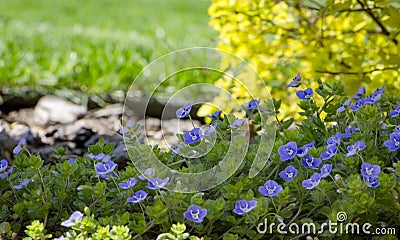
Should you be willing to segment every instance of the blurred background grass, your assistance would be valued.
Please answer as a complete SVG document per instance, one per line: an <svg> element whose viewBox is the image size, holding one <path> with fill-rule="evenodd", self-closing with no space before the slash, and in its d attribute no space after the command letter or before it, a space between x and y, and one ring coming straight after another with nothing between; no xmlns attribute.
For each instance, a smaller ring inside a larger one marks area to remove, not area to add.
<svg viewBox="0 0 400 240"><path fill-rule="evenodd" d="M3 98L7 95L24 94L28 91L41 94L52 93L65 96L76 102L80 102L83 92L87 95L96 95L105 98L119 92L119 98L124 96L119 90L126 91L136 76L149 62L171 51L187 47L200 46L216 46L217 33L208 26L209 17L206 12L210 4L209 0L106 0L88 0L84 1L74 0L1 0L0 5L0 88ZM178 78L174 81L168 81L168 85L178 89L186 84L185 79Z"/></svg>

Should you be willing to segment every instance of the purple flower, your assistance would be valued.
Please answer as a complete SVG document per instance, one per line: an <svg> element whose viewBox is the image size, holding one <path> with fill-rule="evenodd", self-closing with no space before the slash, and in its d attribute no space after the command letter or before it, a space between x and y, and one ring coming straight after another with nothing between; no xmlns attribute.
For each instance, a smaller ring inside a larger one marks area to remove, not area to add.
<svg viewBox="0 0 400 240"><path fill-rule="evenodd" d="M378 176L374 175L376 176L365 176L363 177L363 181L365 182L368 187L375 188L379 186L380 184L378 180Z"/></svg>
<svg viewBox="0 0 400 240"><path fill-rule="evenodd" d="M298 170L294 167L292 165L288 165L290 166L287 166L284 170L279 173L279 176L287 182L288 182L295 178L298 172Z"/></svg>
<svg viewBox="0 0 400 240"><path fill-rule="evenodd" d="M8 166L8 161L6 159L2 159L0 162L0 173L4 172Z"/></svg>
<svg viewBox="0 0 400 240"><path fill-rule="evenodd" d="M260 103L260 99L252 99L252 100L248 102L247 107L248 110L255 110L258 106Z"/></svg>
<svg viewBox="0 0 400 240"><path fill-rule="evenodd" d="M110 175L114 170L117 166L117 165L115 162L111 161L104 162L102 162L95 164L95 169L99 177L103 178L104 179L108 179Z"/></svg>
<svg viewBox="0 0 400 240"><path fill-rule="evenodd" d="M247 117L246 119L238 119L233 122L232 125L229 126L232 128L237 128L247 123L248 121Z"/></svg>
<svg viewBox="0 0 400 240"><path fill-rule="evenodd" d="M327 144L330 145L338 145L340 144L340 140L341 134L339 131L336 135L329 138L328 137Z"/></svg>
<svg viewBox="0 0 400 240"><path fill-rule="evenodd" d="M354 95L353 96L352 98L355 99L359 99L364 95L366 91L365 86L360 87L357 91L358 92Z"/></svg>
<svg viewBox="0 0 400 240"><path fill-rule="evenodd" d="M13 154L16 156L18 156L22 150L24 145L26 145L27 141L25 138L21 138L18 143L16 147L13 150Z"/></svg>
<svg viewBox="0 0 400 240"><path fill-rule="evenodd" d="M168 177L164 179L157 178L153 178L149 179L148 183L147 188L153 190L158 190L164 187L169 181L169 177Z"/></svg>
<svg viewBox="0 0 400 240"><path fill-rule="evenodd" d="M218 122L216 121L210 125L207 126L204 132L205 133L201 135L204 137L207 137L211 135L215 132Z"/></svg>
<svg viewBox="0 0 400 240"><path fill-rule="evenodd" d="M66 227L70 227L76 225L81 222L84 215L79 211L75 211L70 217L69 219L61 223L62 226Z"/></svg>
<svg viewBox="0 0 400 240"><path fill-rule="evenodd" d="M201 141L202 137L200 128L195 128L191 130L183 133L183 138L185 143L188 144L192 144Z"/></svg>
<svg viewBox="0 0 400 240"><path fill-rule="evenodd" d="M155 171L153 168L149 168L147 169L143 172L144 173L140 175L137 177L141 180L146 180L146 178L150 178L154 175Z"/></svg>
<svg viewBox="0 0 400 240"><path fill-rule="evenodd" d="M314 173L311 177L310 179L305 180L302 182L302 186L306 189L312 189L318 186L320 182L321 178L320 174L316 173Z"/></svg>
<svg viewBox="0 0 400 240"><path fill-rule="evenodd" d="M279 147L278 152L280 156L280 160L283 161L285 161L294 158L297 153L297 146L296 142L288 142L288 143Z"/></svg>
<svg viewBox="0 0 400 240"><path fill-rule="evenodd" d="M183 213L184 217L190 221L197 223L202 223L207 214L207 209L201 208L200 206L193 204L188 207L188 209Z"/></svg>
<svg viewBox="0 0 400 240"><path fill-rule="evenodd" d="M107 156L103 153L95 154L89 153L91 154L87 154L86 157L90 159L97 160L101 160Z"/></svg>
<svg viewBox="0 0 400 240"><path fill-rule="evenodd" d="M74 164L76 159L74 158L69 158L68 163L69 161L70 165L73 165Z"/></svg>
<svg viewBox="0 0 400 240"><path fill-rule="evenodd" d="M400 132L400 125L398 125L397 127L396 125L395 132Z"/></svg>
<svg viewBox="0 0 400 240"><path fill-rule="evenodd" d="M353 133L359 130L356 126L347 126L345 129L345 133L341 134L340 135L341 138L350 138L352 134Z"/></svg>
<svg viewBox="0 0 400 240"><path fill-rule="evenodd" d="M332 169L332 164L324 164L321 168L320 173L320 177L323 178L327 177L330 173Z"/></svg>
<svg viewBox="0 0 400 240"><path fill-rule="evenodd" d="M179 154L180 151L184 148L184 144L177 144L179 145L175 145L172 149L172 156L177 156L175 155Z"/></svg>
<svg viewBox="0 0 400 240"><path fill-rule="evenodd" d="M269 180L265 182L265 184L258 189L261 194L265 196L270 197L277 196L283 189L276 181L272 180Z"/></svg>
<svg viewBox="0 0 400 240"><path fill-rule="evenodd" d="M8 176L12 174L13 172L14 167L11 167L7 170L3 170L3 172L0 172L0 178L3 180L5 180Z"/></svg>
<svg viewBox="0 0 400 240"><path fill-rule="evenodd" d="M313 95L313 90L311 88L307 88L307 89L303 91L304 90L300 90L296 92L296 94L300 100L309 100Z"/></svg>
<svg viewBox="0 0 400 240"><path fill-rule="evenodd" d="M315 142L316 141L312 141L312 142L301 147L297 149L297 151L296 155L299 157L304 157L313 146L314 148Z"/></svg>
<svg viewBox="0 0 400 240"><path fill-rule="evenodd" d="M134 203L138 203L142 201L147 197L147 193L145 191L141 190L140 190L136 192L132 195L133 196L129 198L128 197L127 202Z"/></svg>
<svg viewBox="0 0 400 240"><path fill-rule="evenodd" d="M379 165L373 165L367 162L363 162L361 166L361 173L363 177L367 177L376 176L380 173L381 169Z"/></svg>
<svg viewBox="0 0 400 240"><path fill-rule="evenodd" d="M366 146L364 142L362 141L357 141L355 144L348 146L347 151L348 149L348 153L344 155L347 157L354 155L358 152L364 150Z"/></svg>
<svg viewBox="0 0 400 240"><path fill-rule="evenodd" d="M185 105L184 107L180 108L176 111L176 116L179 118L183 118L189 115L190 112L192 107L192 104L188 103L190 104Z"/></svg>
<svg viewBox="0 0 400 240"><path fill-rule="evenodd" d="M344 111L347 109L344 107L349 106L350 106L352 99L348 99L342 104L341 105L337 110L338 113L339 111L339 113Z"/></svg>
<svg viewBox="0 0 400 240"><path fill-rule="evenodd" d="M396 131L390 134L390 140L388 140L384 142L384 146L386 146L387 147L389 151L395 151L399 149L400 147L400 132Z"/></svg>
<svg viewBox="0 0 400 240"><path fill-rule="evenodd" d="M292 87L296 87L300 86L301 82L300 83L301 79L300 73L299 72L287 86L288 88Z"/></svg>
<svg viewBox="0 0 400 240"><path fill-rule="evenodd" d="M336 154L338 150L336 146L337 145L329 145L326 147L326 151L323 152L320 156L321 159L323 160L327 160L331 158L336 155Z"/></svg>
<svg viewBox="0 0 400 240"><path fill-rule="evenodd" d="M380 89L376 89L371 96L365 98L365 104L374 104L380 100L382 95L384 91L384 86Z"/></svg>
<svg viewBox="0 0 400 240"><path fill-rule="evenodd" d="M303 163L301 164L307 168L314 168L314 169L318 167L319 167L322 162L320 158L314 158L311 154L307 154L303 159L301 163Z"/></svg>
<svg viewBox="0 0 400 240"><path fill-rule="evenodd" d="M390 111L390 115L393 119L393 117L397 117L399 115L400 111L400 104L398 105L397 105L395 109L391 112Z"/></svg>
<svg viewBox="0 0 400 240"><path fill-rule="evenodd" d="M121 187L123 189L129 189L133 187L134 187L137 182L138 181L134 178L129 178L126 182L122 182L118 184L120 188Z"/></svg>
<svg viewBox="0 0 400 240"><path fill-rule="evenodd" d="M124 126L120 129L120 133L121 135L125 135L129 130L130 127L131 129L134 125L134 121L130 120L128 120L128 121L125 126Z"/></svg>
<svg viewBox="0 0 400 240"><path fill-rule="evenodd" d="M256 207L258 202L255 200L249 200L251 201L243 200L238 200L235 204L235 209L234 207L233 212L239 215L243 215L246 214L252 210Z"/></svg>
<svg viewBox="0 0 400 240"><path fill-rule="evenodd" d="M219 118L221 115L222 111L220 110L218 111L217 111L208 116L209 118L214 120Z"/></svg>
<svg viewBox="0 0 400 240"><path fill-rule="evenodd" d="M26 179L18 185L15 185L14 188L18 190L20 190L24 187L28 185L31 181L31 179L27 178L29 179Z"/></svg>
<svg viewBox="0 0 400 240"><path fill-rule="evenodd" d="M351 110L355 112L358 111L359 108L364 107L365 104L363 99L358 99L355 104L351 105L350 108Z"/></svg>

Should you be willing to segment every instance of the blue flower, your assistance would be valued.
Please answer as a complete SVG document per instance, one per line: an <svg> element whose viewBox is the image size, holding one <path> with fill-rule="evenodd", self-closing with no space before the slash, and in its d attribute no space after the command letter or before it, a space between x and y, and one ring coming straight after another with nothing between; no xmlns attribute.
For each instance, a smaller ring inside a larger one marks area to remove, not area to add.
<svg viewBox="0 0 400 240"><path fill-rule="evenodd" d="M359 108L364 107L365 103L363 99L358 99L355 104L351 105L350 108L351 110L355 112L358 111Z"/></svg>
<svg viewBox="0 0 400 240"><path fill-rule="evenodd" d="M251 201L243 200L238 200L235 204L235 209L234 207L233 212L239 215L243 215L246 214L252 210L256 207L258 202L255 200L249 200Z"/></svg>
<svg viewBox="0 0 400 240"><path fill-rule="evenodd" d="M17 145L13 150L13 154L16 156L18 156L22 150L24 145L26 145L27 142L25 138L21 138L23 139L20 139Z"/></svg>
<svg viewBox="0 0 400 240"><path fill-rule="evenodd" d="M340 137L343 138L350 138L352 134L353 133L359 130L356 126L347 126L345 129L345 133L340 134Z"/></svg>
<svg viewBox="0 0 400 240"><path fill-rule="evenodd" d="M232 128L237 128L247 123L248 121L247 117L246 119L238 119L233 122L232 125L229 126Z"/></svg>
<svg viewBox="0 0 400 240"><path fill-rule="evenodd" d="M0 177L3 181L4 180L13 173L13 171L14 167L11 167L7 170L6 171L7 165L4 169L3 167L3 171L0 171ZM5 166L5 164L4 162L1 164L4 164L3 166ZM8 163L7 164L8 166Z"/></svg>
<svg viewBox="0 0 400 240"><path fill-rule="evenodd" d="M104 179L108 179L110 175L114 170L117 166L117 165L115 162L111 161L104 162L102 162L95 164L95 169L99 177L103 178Z"/></svg>
<svg viewBox="0 0 400 240"><path fill-rule="evenodd" d="M285 161L291 159L295 157L297 153L297 146L296 142L288 142L288 143L279 147L278 152L280 156L280 160L283 161Z"/></svg>
<svg viewBox="0 0 400 240"><path fill-rule="evenodd" d="M188 207L188 209L183 213L184 217L190 221L197 223L202 223L207 214L207 209L201 208L200 206L193 204Z"/></svg>
<svg viewBox="0 0 400 240"><path fill-rule="evenodd" d="M130 178L125 182L123 182L118 184L120 188L121 187L123 189L129 189L133 187L134 187L137 182L138 181L134 178Z"/></svg>
<svg viewBox="0 0 400 240"><path fill-rule="evenodd" d="M75 211L70 217L68 220L62 222L61 225L65 227L69 227L74 226L81 222L84 215L79 211Z"/></svg>
<svg viewBox="0 0 400 240"><path fill-rule="evenodd" d="M147 169L143 172L144 173L140 175L137 177L141 180L145 180L152 177L154 175L155 171L153 168L149 168Z"/></svg>
<svg viewBox="0 0 400 240"><path fill-rule="evenodd" d="M296 87L300 86L301 82L300 83L301 79L300 73L299 73L294 77L296 78L293 78L292 82L290 82L287 86L288 88L292 87Z"/></svg>
<svg viewBox="0 0 400 240"><path fill-rule="evenodd" d="M127 202L134 203L138 203L146 199L147 195L146 191L140 190L136 192L132 195L133 196L129 198L128 197Z"/></svg>
<svg viewBox="0 0 400 240"><path fill-rule="evenodd" d="M119 132L120 132L121 135L125 135L129 130L130 127L131 129L134 125L134 121L130 120L129 119L125 126L122 127Z"/></svg>
<svg viewBox="0 0 400 240"><path fill-rule="evenodd" d="M315 168L319 167L322 162L320 158L314 158L311 154L307 154L303 159L301 163L303 163L301 164L307 168Z"/></svg>
<svg viewBox="0 0 400 240"><path fill-rule="evenodd" d="M222 112L220 109L219 111L217 111L208 116L209 118L213 120L217 119L221 116Z"/></svg>
<svg viewBox="0 0 400 240"><path fill-rule="evenodd" d="M360 87L357 91L358 92L354 95L353 96L352 98L355 99L359 99L364 95L366 91L365 86Z"/></svg>
<svg viewBox="0 0 400 240"><path fill-rule="evenodd" d="M313 95L313 90L311 88L307 88L307 89L303 91L304 90L300 90L296 92L296 94L300 100L309 100Z"/></svg>
<svg viewBox="0 0 400 240"><path fill-rule="evenodd" d="M320 174L316 173L314 173L311 177L310 179L305 180L302 182L302 186L306 189L312 189L318 186L320 182L321 178Z"/></svg>
<svg viewBox="0 0 400 240"><path fill-rule="evenodd" d="M330 173L332 169L332 164L324 164L321 168L320 173L320 177L323 178L327 177Z"/></svg>
<svg viewBox="0 0 400 240"><path fill-rule="evenodd" d="M29 179L26 179L18 185L15 185L14 188L18 190L20 190L24 187L28 185L31 181L31 179L27 178Z"/></svg>
<svg viewBox="0 0 400 240"><path fill-rule="evenodd" d="M258 106L260 103L260 99L252 99L252 100L248 102L247 107L248 110L255 110Z"/></svg>
<svg viewBox="0 0 400 240"><path fill-rule="evenodd" d="M269 180L265 182L265 184L258 189L261 194L265 196L270 197L277 196L283 189L276 181L272 180Z"/></svg>
<svg viewBox="0 0 400 240"><path fill-rule="evenodd" d="M339 145L340 143L341 134L339 131L336 135L329 138L328 137L327 144L328 145Z"/></svg>
<svg viewBox="0 0 400 240"><path fill-rule="evenodd" d="M338 150L336 146L337 145L329 145L326 147L326 151L323 152L320 156L321 159L323 160L327 160L331 158L336 155L336 154Z"/></svg>
<svg viewBox="0 0 400 240"><path fill-rule="evenodd" d="M192 144L201 141L202 137L200 128L195 128L191 130L183 133L183 138L185 143L188 144Z"/></svg>
<svg viewBox="0 0 400 240"><path fill-rule="evenodd" d="M168 177L164 179L157 178L153 178L149 179L148 183L147 188L153 190L158 190L164 187L169 181L169 177Z"/></svg>
<svg viewBox="0 0 400 240"><path fill-rule="evenodd" d="M357 141L355 144L348 146L347 151L348 149L348 153L344 155L347 157L354 155L358 152L364 150L366 146L364 142L362 141Z"/></svg>
<svg viewBox="0 0 400 240"><path fill-rule="evenodd" d="M6 159L2 159L0 162L0 173L4 172L7 168L8 166L8 161Z"/></svg>
<svg viewBox="0 0 400 240"><path fill-rule="evenodd" d="M376 176L380 173L381 169L379 165L374 165L367 162L363 162L361 166L361 173L363 177L367 177Z"/></svg>
<svg viewBox="0 0 400 240"><path fill-rule="evenodd" d="M179 118L183 118L189 115L190 112L192 107L192 104L188 103L190 104L185 105L184 107L180 108L176 111L176 116Z"/></svg>
<svg viewBox="0 0 400 240"><path fill-rule="evenodd" d="M384 86L380 89L376 89L371 96L367 97L364 100L366 105L367 104L374 104L380 100L382 95L384 91Z"/></svg>
<svg viewBox="0 0 400 240"><path fill-rule="evenodd" d="M304 157L313 146L314 148L315 142L316 141L312 141L312 142L301 147L297 149L297 151L296 155L299 157Z"/></svg>
<svg viewBox="0 0 400 240"><path fill-rule="evenodd" d="M350 106L352 99L348 99L342 104L341 105L337 110L338 113L339 111L339 113L344 111L347 109L344 107L349 106Z"/></svg>
<svg viewBox="0 0 400 240"><path fill-rule="evenodd" d="M85 156L90 159L101 160L105 155L104 153L96 154L90 153Z"/></svg>
<svg viewBox="0 0 400 240"><path fill-rule="evenodd" d="M387 147L389 151L395 151L399 149L400 147L400 132L396 131L390 134L390 140L388 140L384 142L384 146L386 146Z"/></svg>
<svg viewBox="0 0 400 240"><path fill-rule="evenodd" d="M177 144L179 145L175 145L172 149L172 156L177 156L175 155L179 154L180 151L184 148L184 144Z"/></svg>
<svg viewBox="0 0 400 240"><path fill-rule="evenodd" d="M204 132L203 137L207 137L211 135L215 132L218 122L216 121L214 122L210 125L208 125Z"/></svg>
<svg viewBox="0 0 400 240"><path fill-rule="evenodd" d="M397 105L395 109L391 112L390 111L390 115L393 119L393 117L397 117L399 115L400 111L400 104L398 105Z"/></svg>
<svg viewBox="0 0 400 240"><path fill-rule="evenodd" d="M287 182L291 181L293 179L297 176L298 170L294 167L292 165L288 165L290 166L287 166L284 170L279 173L279 176Z"/></svg>
<svg viewBox="0 0 400 240"><path fill-rule="evenodd" d="M397 127L396 125L395 132L400 132L400 125L398 125Z"/></svg>
<svg viewBox="0 0 400 240"><path fill-rule="evenodd" d="M379 186L380 184L378 180L378 176L374 175L376 176L365 177L364 175L363 180L365 182L368 187L375 188Z"/></svg>
<svg viewBox="0 0 400 240"><path fill-rule="evenodd" d="M73 165L74 164L76 159L74 158L69 158L68 161L70 164L71 165Z"/></svg>

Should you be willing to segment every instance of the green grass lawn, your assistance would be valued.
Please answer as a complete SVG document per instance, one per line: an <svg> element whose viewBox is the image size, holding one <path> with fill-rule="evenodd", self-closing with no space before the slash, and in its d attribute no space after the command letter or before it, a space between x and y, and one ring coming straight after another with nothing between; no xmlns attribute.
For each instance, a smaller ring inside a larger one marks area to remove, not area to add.
<svg viewBox="0 0 400 240"><path fill-rule="evenodd" d="M89 0L82 1L73 0L1 0L0 5L0 91L5 92L12 92L23 89L33 89L40 92L54 92L75 90L95 94L121 89L126 90L136 76L150 61L171 51L187 47L200 46L215 46L216 33L208 25L207 7L211 4L209 0ZM178 88L181 82L170 83Z"/></svg>

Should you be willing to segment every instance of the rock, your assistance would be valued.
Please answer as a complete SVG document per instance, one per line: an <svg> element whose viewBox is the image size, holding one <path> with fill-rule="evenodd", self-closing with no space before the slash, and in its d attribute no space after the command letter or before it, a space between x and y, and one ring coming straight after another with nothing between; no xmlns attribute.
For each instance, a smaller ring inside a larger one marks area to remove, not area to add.
<svg viewBox="0 0 400 240"><path fill-rule="evenodd" d="M99 110L97 110L92 113L93 117L100 118L105 117L116 116L120 116L122 115L123 105L118 103L117 104L113 104L105 107Z"/></svg>
<svg viewBox="0 0 400 240"><path fill-rule="evenodd" d="M85 115L87 111L86 107L77 105L63 99L59 97L51 95L49 95L41 98L37 104L34 109L34 117L36 125L41 126L45 126L49 124L56 123L61 123L65 124L72 123L81 117Z"/></svg>

